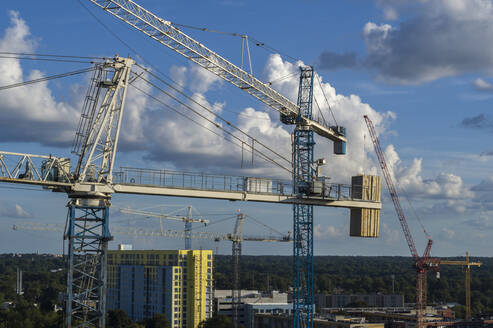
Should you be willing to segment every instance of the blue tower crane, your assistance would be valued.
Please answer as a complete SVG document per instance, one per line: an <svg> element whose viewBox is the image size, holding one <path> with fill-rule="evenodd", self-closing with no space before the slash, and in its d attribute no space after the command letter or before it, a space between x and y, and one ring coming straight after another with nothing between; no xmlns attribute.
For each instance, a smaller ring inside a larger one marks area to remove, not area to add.
<svg viewBox="0 0 493 328"><path fill-rule="evenodd" d="M313 327L312 319L314 307L313 282L313 205L293 204L294 239L293 246L294 283L293 290L293 327ZM312 119L313 84L314 74L312 67L301 67L298 97L297 105L300 109L294 132L293 147L293 181L295 188L295 193L300 196L308 194L313 183L315 172L313 167L314 151L314 131L302 123L301 116Z"/></svg>

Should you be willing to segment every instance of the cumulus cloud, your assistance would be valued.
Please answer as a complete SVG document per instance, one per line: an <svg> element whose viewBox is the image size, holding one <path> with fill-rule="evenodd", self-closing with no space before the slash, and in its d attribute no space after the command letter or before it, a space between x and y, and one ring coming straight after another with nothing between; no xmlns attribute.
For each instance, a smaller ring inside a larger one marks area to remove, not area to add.
<svg viewBox="0 0 493 328"><path fill-rule="evenodd" d="M393 145L389 145L385 150L385 156L387 160L387 164L393 175L394 181L397 181L400 189L405 190L407 194L415 197L430 198L453 199L469 199L475 195L468 186L464 184L461 177L450 173L442 172L435 177L430 179L424 179L422 176L422 158L415 158L409 166L404 165L401 161Z"/></svg>
<svg viewBox="0 0 493 328"><path fill-rule="evenodd" d="M210 120L210 123L192 113L193 118L207 129L201 127L174 113L163 109L161 105L143 99L135 108L140 110L147 105L148 109L138 115L148 117L132 121L134 128L144 140L146 158L156 162L167 162L181 169L217 170L221 172L240 173L241 158L246 169L241 170L241 174L258 174L268 176L290 178L290 174L263 161L258 155L254 155L254 165L251 169L251 155L249 150L252 140L238 131L229 129L234 136L244 141L243 154L241 148L233 145L230 141L239 142L216 127L219 126L229 127L226 123L222 122L192 101L186 100L187 105L192 107ZM350 176L362 172L376 172L376 168L371 163L365 150L371 150L371 144L365 133L366 129L363 118L364 114L370 115L378 130L382 132L386 130L386 125L395 117L392 112L379 113L355 95L346 96L338 94L330 84L322 82L323 91L337 116L338 123L347 128L349 141L348 156L332 156L332 144L318 138L317 157L327 157L331 164L325 168L327 175L347 182ZM239 129L259 141L263 142L287 159L291 160L291 135L292 127L280 124L278 113L269 114L259 102L257 108L249 107L242 109L231 108L224 102L210 102L206 96L211 89L221 88L221 81L211 78L209 74L198 74L195 69L173 67L170 74L185 87L195 90L193 100L221 115L225 109L239 112L235 123ZM298 90L298 67L301 63L294 64L283 61L279 55L271 55L264 67L268 80L273 80L290 75L292 77L275 84L279 91L291 99L296 99ZM314 92L323 111L328 115L328 105L323 101L324 97L321 89L317 87ZM184 107L169 100L165 101L184 113L191 114ZM289 163L277 157L277 161L288 167ZM263 149L257 142L254 148ZM200 85L205 87L197 89Z"/></svg>
<svg viewBox="0 0 493 328"><path fill-rule="evenodd" d="M31 141L35 140L46 145L66 146L71 144L73 138L75 125L78 119L79 113L74 107L67 103L56 100L46 82L11 89L0 92L0 113L3 117L0 121L0 141ZM17 52L33 52L36 47L36 42L30 33L29 27L16 11L9 12L10 20L10 25L0 40L0 51ZM8 85L34 79L40 78L45 75L40 70L33 70L29 72L24 72L18 60L14 59L1 59L0 64L0 85Z"/></svg>
<svg viewBox="0 0 493 328"><path fill-rule="evenodd" d="M341 54L329 51L324 51L316 60L315 67L321 70L332 70L344 68L354 68L357 64L356 53L352 52L347 52Z"/></svg>
<svg viewBox="0 0 493 328"><path fill-rule="evenodd" d="M402 233L400 230L391 228L390 226L384 223L381 225L382 229L382 237L385 243L388 244L393 244L400 243L402 240Z"/></svg>
<svg viewBox="0 0 493 328"><path fill-rule="evenodd" d="M329 225L325 226L320 225L322 224L318 224L314 226L314 238L319 239L326 239L337 238L341 237L345 235L345 232L340 228Z"/></svg>
<svg viewBox="0 0 493 328"><path fill-rule="evenodd" d="M443 228L442 228L440 232L440 236L442 239L446 239L451 240L455 238L456 234L457 233L453 230L445 227Z"/></svg>
<svg viewBox="0 0 493 328"><path fill-rule="evenodd" d="M484 210L493 211L493 176L489 176L483 180L479 183L471 187L471 190L475 192L476 197L474 198L474 202L479 203Z"/></svg>
<svg viewBox="0 0 493 328"><path fill-rule="evenodd" d="M493 84L490 83L480 78L478 78L472 82L473 86L477 91L489 92L493 92Z"/></svg>
<svg viewBox="0 0 493 328"><path fill-rule="evenodd" d="M25 210L21 205L17 204L9 204L3 201L1 202L0 203L0 217L11 218L23 219L26 218L33 218L32 214Z"/></svg>
<svg viewBox="0 0 493 328"><path fill-rule="evenodd" d="M224 82L210 73L193 65L186 67L172 67L170 71L173 78L184 88L191 90L193 100L182 98L181 104L164 97L139 80L129 89L121 137L121 150L141 150L146 158L160 166L234 174L255 174L290 179L290 174L262 161L260 157L255 154L253 168L248 145L252 144L252 140L236 130L228 128L229 124L218 119L214 114L221 114L226 110L240 112L236 119L237 127L257 140L263 142L287 159L291 159L291 137L292 127L280 124L278 113L268 112L262 104L253 102L255 107L233 108L224 102L213 102L208 99L209 91L223 88ZM328 105L335 113L338 125L346 127L348 141L348 155L340 156L332 154L332 143L316 136L316 158L325 157L330 165L323 166L323 174L332 178L334 182L348 182L351 176L359 173L378 174L373 148L363 117L367 115L371 118L379 135L390 134L389 126L396 115L390 111L377 111L356 95L340 95L331 84L319 77L321 86L317 82L313 93L321 110L314 106L314 119L323 119L321 113L333 124ZM25 97L26 91L20 89L0 94L0 110L4 118L0 124L0 137L5 141L37 141L43 144L64 145L71 142L79 114L75 107L62 102L57 102L46 84L36 84L28 90L30 97ZM422 178L422 159L415 159L409 167L403 164L394 148L390 145L385 152L399 184L409 192L438 198L453 199L472 196L472 192L464 185L461 177L443 172L431 180ZM297 97L299 79L297 75L302 62L290 63L275 54L269 57L265 65L265 75L269 81L277 80L275 87L294 102ZM5 42L13 42L23 51L32 51L35 46L27 26L17 13L11 12L11 25L0 43L0 49L5 50ZM0 62L0 83L5 84L23 81L24 73L18 61ZM375 53L386 53L388 46L378 37L392 32L392 26L367 25L368 34L376 33L370 49ZM180 112L191 116L198 125L153 101L138 89L154 95ZM236 138L243 140L243 148L233 145L231 141L238 143ZM184 104L196 110L201 115L192 114ZM244 163L247 169L241 169L240 158L244 158ZM38 70L29 76L43 76ZM220 129L221 126L230 131L229 135ZM205 111L204 107L210 109L213 113ZM256 149L261 148L257 142ZM278 79L287 76L291 78Z"/></svg>
<svg viewBox="0 0 493 328"><path fill-rule="evenodd" d="M393 83L415 84L434 80L439 78L474 72L493 72L493 35L490 28L493 24L493 3L489 0L423 0L419 1L379 1L388 19L397 18L399 12L405 10L408 18L395 25L368 22L363 29L362 35L366 45L367 54L366 65L375 70L377 77L385 81Z"/></svg>
<svg viewBox="0 0 493 328"><path fill-rule="evenodd" d="M373 153L373 147L368 135L363 115L368 115L372 120L378 133L386 133L390 122L395 118L395 114L389 111L385 112L380 112L363 102L359 96L338 94L333 86L320 77L321 87L315 82L314 97L317 101L324 116L329 120L329 106L325 101L325 96L335 115L338 125L346 127L348 140L347 156L333 155L331 142L316 137L316 158L325 157L330 165L326 165L322 169L324 175L329 176L337 182L346 182L351 176L359 173L376 174L377 169L371 160ZM275 84L276 89L291 99L296 99L298 90L298 79L295 73L299 71L300 62L294 63L283 61L279 55L272 55L269 59L266 66L266 72L269 80L276 80L280 77L295 74L292 78L283 80ZM290 152L290 141L286 141L284 148L286 153ZM314 118L321 116L316 106L314 106ZM331 118L330 123L335 124ZM288 129L284 125L282 129Z"/></svg>

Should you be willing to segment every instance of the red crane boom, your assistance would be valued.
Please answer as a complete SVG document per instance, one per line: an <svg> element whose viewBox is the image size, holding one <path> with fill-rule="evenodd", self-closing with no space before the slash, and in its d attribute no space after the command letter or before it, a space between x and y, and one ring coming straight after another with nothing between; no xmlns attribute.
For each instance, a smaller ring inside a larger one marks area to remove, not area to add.
<svg viewBox="0 0 493 328"><path fill-rule="evenodd" d="M415 246L415 244L410 231L402 208L400 202L396 189L394 185L393 180L385 160L384 154L381 148L377 134L371 121L367 115L364 116L377 156L389 191L391 197L400 222L402 228L408 245L412 255L415 260L419 259L419 255Z"/></svg>
<svg viewBox="0 0 493 328"><path fill-rule="evenodd" d="M428 242L422 257L419 256L412 236L410 231L402 208L399 199L390 171L387 165L385 157L380 145L380 143L372 122L367 115L363 115L370 134L374 147L381 168L400 223L415 264L417 275L416 286L416 311L418 328L423 327L423 316L424 306L426 303L426 276L427 270L431 268L438 269L437 260L430 258L431 247L433 242L431 238L427 235Z"/></svg>

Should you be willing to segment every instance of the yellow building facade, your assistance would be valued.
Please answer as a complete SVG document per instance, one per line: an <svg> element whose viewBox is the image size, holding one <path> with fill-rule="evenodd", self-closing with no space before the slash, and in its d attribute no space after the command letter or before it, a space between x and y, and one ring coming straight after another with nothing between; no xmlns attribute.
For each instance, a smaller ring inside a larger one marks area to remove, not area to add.
<svg viewBox="0 0 493 328"><path fill-rule="evenodd" d="M198 327L199 323L212 316L212 303L213 261L212 250L125 250L123 251L108 251L108 276L107 309L123 309L134 321L150 318L156 313L163 313L167 316L172 328L193 328Z"/></svg>

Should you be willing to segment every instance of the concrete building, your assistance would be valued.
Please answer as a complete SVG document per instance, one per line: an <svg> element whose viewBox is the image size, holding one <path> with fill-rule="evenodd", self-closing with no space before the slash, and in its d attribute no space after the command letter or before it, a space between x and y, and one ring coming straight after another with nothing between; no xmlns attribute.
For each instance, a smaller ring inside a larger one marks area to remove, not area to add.
<svg viewBox="0 0 493 328"><path fill-rule="evenodd" d="M242 306L244 307L245 319L244 328L254 328L255 315L260 314L285 315L289 315L288 316L292 315L293 311L293 303L247 303Z"/></svg>
<svg viewBox="0 0 493 328"><path fill-rule="evenodd" d="M347 327L350 328L384 328L384 323L370 323L366 322L361 318L357 318L357 320L352 320L349 318L345 317L344 320L338 321L327 320L319 319L314 319L313 324L313 328L319 328L332 327L343 328ZM260 313L255 315L254 328L291 328L293 323L292 322L292 316L281 315L267 314L262 314Z"/></svg>
<svg viewBox="0 0 493 328"><path fill-rule="evenodd" d="M276 291L272 291L269 293L262 293L256 290L241 290L241 303L239 309L239 314L240 324L247 328L253 328L255 313L273 313L278 314L285 313L292 314L292 303L288 303L288 294ZM232 307L231 290L216 290L214 293L214 310L219 314L232 317Z"/></svg>
<svg viewBox="0 0 493 328"><path fill-rule="evenodd" d="M213 266L211 250L139 250L108 251L108 276L107 309L123 309L129 316L134 321L150 318L157 313L164 313L168 318L172 328L197 328L200 322L212 316L212 282Z"/></svg>
<svg viewBox="0 0 493 328"><path fill-rule="evenodd" d="M315 294L315 304L317 309L326 308L340 308L345 307L351 303L360 302L364 302L370 307L404 307L404 295L389 294L391 295L379 294Z"/></svg>

